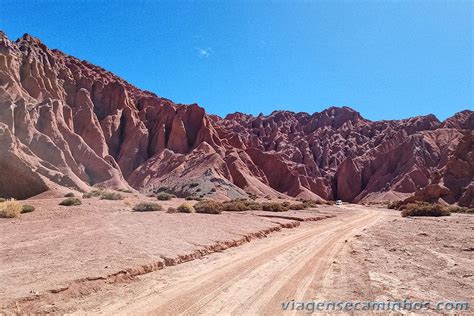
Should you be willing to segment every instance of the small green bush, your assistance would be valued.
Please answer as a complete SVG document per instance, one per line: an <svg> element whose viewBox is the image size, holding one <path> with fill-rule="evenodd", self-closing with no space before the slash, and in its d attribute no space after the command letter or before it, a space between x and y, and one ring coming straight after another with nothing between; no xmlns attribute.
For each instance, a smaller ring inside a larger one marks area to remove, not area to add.
<svg viewBox="0 0 474 316"><path fill-rule="evenodd" d="M162 192L160 193L158 193L156 197L157 197L157 199L161 201L165 201L170 200L176 196L173 195L168 193Z"/></svg>
<svg viewBox="0 0 474 316"><path fill-rule="evenodd" d="M401 215L402 217L421 216L431 216L435 217L442 216L448 216L452 213L446 208L445 208L438 204L422 203L409 203L409 204L402 206L402 210Z"/></svg>
<svg viewBox="0 0 474 316"><path fill-rule="evenodd" d="M70 197L68 198L67 198L61 202L60 201L59 205L66 206L74 206L81 205L82 203L80 199L74 197Z"/></svg>
<svg viewBox="0 0 474 316"><path fill-rule="evenodd" d="M162 206L156 203L148 202L143 202L138 204L133 207L133 210L137 212L144 212L157 211L161 211L163 210Z"/></svg>
<svg viewBox="0 0 474 316"><path fill-rule="evenodd" d="M120 200L124 199L123 195L117 192L105 192L100 195L100 199L109 200Z"/></svg>
<svg viewBox="0 0 474 316"><path fill-rule="evenodd" d="M197 183L190 183L189 187L192 188L199 186L199 184Z"/></svg>
<svg viewBox="0 0 474 316"><path fill-rule="evenodd" d="M204 200L195 204L194 207L197 213L214 214L219 214L221 213L223 208L221 203L215 201L209 200Z"/></svg>
<svg viewBox="0 0 474 316"><path fill-rule="evenodd" d="M263 211L276 212L284 212L289 210L289 208L281 203L269 202L271 203L263 203L262 205L262 209Z"/></svg>
<svg viewBox="0 0 474 316"><path fill-rule="evenodd" d="M70 192L66 194L65 193L64 197L73 197L76 195L72 192Z"/></svg>
<svg viewBox="0 0 474 316"><path fill-rule="evenodd" d="M177 210L178 212L183 213L192 213L194 212L194 208L190 204L184 203L177 208Z"/></svg>
<svg viewBox="0 0 474 316"><path fill-rule="evenodd" d="M21 206L23 207L22 208L21 213L29 213L34 211L35 209L35 207L33 205L25 204Z"/></svg>

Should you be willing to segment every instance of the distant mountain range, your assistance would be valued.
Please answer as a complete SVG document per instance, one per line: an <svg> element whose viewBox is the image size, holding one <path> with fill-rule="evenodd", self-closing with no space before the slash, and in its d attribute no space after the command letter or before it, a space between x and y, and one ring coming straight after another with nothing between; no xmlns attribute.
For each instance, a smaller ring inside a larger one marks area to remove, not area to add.
<svg viewBox="0 0 474 316"><path fill-rule="evenodd" d="M238 113L228 115L224 118L208 114L196 104L182 105L135 87L104 69L47 47L39 40L27 34L12 42L0 31L0 197L27 198L55 188L65 187L85 191L94 185L120 189L136 189L143 192L166 191L182 196L190 195L215 198L235 198L253 195L273 198L286 196L330 200L339 199L350 202L377 202L398 200L410 197L422 200L452 203L473 207L474 187L473 180L474 162L473 145L474 111L461 111L441 123L433 114L401 120L369 121L349 107L332 107L315 114L276 111L267 116L255 116Z"/></svg>

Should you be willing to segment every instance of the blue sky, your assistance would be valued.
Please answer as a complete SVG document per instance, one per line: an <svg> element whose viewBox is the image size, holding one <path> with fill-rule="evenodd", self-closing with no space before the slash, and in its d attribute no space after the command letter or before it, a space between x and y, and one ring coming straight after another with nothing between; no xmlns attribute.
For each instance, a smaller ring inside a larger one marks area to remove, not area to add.
<svg viewBox="0 0 474 316"><path fill-rule="evenodd" d="M49 1L14 1L0 0L0 28L13 40L26 33L38 37L51 48L55 48L108 69L140 88L149 90L180 103L198 103L210 113L221 115L237 111L256 114L260 112L267 114L277 109L311 112L318 112L330 106L350 106L369 119L394 119L432 113L443 119L461 110L474 108L474 42L473 37L474 1L237 1Z"/></svg>

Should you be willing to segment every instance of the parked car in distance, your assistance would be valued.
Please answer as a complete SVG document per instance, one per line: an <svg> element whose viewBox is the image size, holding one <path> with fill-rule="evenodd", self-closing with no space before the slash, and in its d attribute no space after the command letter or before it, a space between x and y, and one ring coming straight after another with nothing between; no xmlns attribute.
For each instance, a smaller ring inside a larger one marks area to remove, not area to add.
<svg viewBox="0 0 474 316"><path fill-rule="evenodd" d="M335 204L338 205L342 205L342 200L336 200Z"/></svg>

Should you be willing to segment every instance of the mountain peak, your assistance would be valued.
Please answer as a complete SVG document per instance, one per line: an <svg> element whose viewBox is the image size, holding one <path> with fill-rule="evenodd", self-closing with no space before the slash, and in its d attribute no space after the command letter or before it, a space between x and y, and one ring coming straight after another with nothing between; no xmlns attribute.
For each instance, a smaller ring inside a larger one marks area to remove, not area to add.
<svg viewBox="0 0 474 316"><path fill-rule="evenodd" d="M4 39L0 41L0 60L14 60L18 62L0 64L2 70L0 108L8 109L18 104L13 121L11 115L0 115L0 129L4 130L0 148L15 148L6 156L0 154L0 164L7 173L0 181L0 196L28 198L57 185L84 191L95 185L119 189L135 188L144 191L165 186L181 196L205 193L209 196L248 197L247 191L259 196L287 196L316 199L340 199L355 202L413 193L429 181L422 175L434 172L431 162L453 155L453 148L463 135L457 130L472 126L471 112L462 112L445 124L446 128L440 128L434 115L379 124L365 119L353 108L333 106L314 114L281 110L257 117L241 113L230 114L224 119L206 114L198 105L184 106L143 91L103 68L65 54L50 51L39 39L26 34L15 42ZM453 188L447 201L463 201L464 205L471 205L470 193L456 184L472 181L466 177L452 182ZM8 181L13 175L23 174L29 183ZM190 181L206 184L193 189L189 185ZM37 144L31 146L31 135L38 135ZM407 143L407 137L416 138L417 143ZM436 169L443 170L446 159ZM421 171L414 177L414 170ZM449 142L454 146L443 146Z"/></svg>
<svg viewBox="0 0 474 316"><path fill-rule="evenodd" d="M24 33L22 37L16 40L17 44L19 42L36 43L42 43L40 39L31 35L27 33Z"/></svg>

